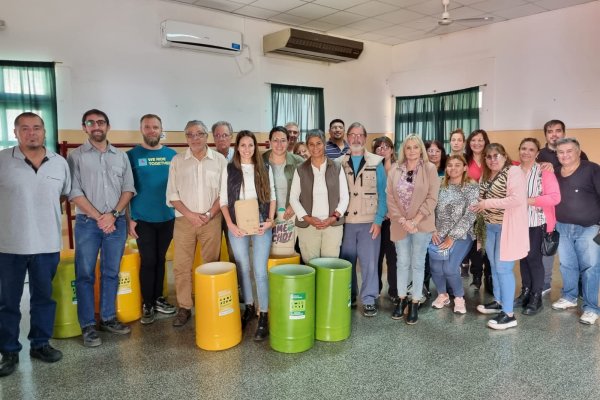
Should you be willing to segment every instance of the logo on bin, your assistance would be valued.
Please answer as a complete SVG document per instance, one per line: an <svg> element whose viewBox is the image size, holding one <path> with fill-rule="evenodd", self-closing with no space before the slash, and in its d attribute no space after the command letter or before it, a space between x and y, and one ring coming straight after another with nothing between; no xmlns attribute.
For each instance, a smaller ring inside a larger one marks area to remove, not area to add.
<svg viewBox="0 0 600 400"><path fill-rule="evenodd" d="M303 293L292 293L290 296L290 306L289 319L293 320L300 319L306 319L306 293L302 292Z"/></svg>
<svg viewBox="0 0 600 400"><path fill-rule="evenodd" d="M132 293L131 282L131 276L129 272L119 272L119 283L118 290L117 294L120 295Z"/></svg>
<svg viewBox="0 0 600 400"><path fill-rule="evenodd" d="M218 292L219 316L224 316L230 314L234 312L233 305L233 298L231 290L224 290Z"/></svg>
<svg viewBox="0 0 600 400"><path fill-rule="evenodd" d="M75 281L73 280L72 282L71 280L72 298L72 304L77 304L76 290Z"/></svg>

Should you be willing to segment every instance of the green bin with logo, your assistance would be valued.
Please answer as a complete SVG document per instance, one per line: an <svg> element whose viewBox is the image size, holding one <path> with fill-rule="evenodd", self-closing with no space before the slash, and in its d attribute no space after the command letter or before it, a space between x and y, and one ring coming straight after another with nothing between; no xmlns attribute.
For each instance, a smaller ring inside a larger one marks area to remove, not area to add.
<svg viewBox="0 0 600 400"><path fill-rule="evenodd" d="M352 268L351 263L346 260L335 258L317 258L310 260L309 265L316 269L316 320L315 324L316 330L315 335L317 340L324 341L339 341L347 339L350 335L351 331L351 290Z"/></svg>
<svg viewBox="0 0 600 400"><path fill-rule="evenodd" d="M270 345L274 350L285 353L300 353L313 347L315 338L315 270L309 266L288 264L272 267L269 272L269 313Z"/></svg>
<svg viewBox="0 0 600 400"><path fill-rule="evenodd" d="M77 300L75 292L75 277L74 250L63 250L60 255L60 259L55 276L52 282L52 298L56 303L56 310L53 334L53 338L68 338L81 335L82 332L79 324L77 310Z"/></svg>

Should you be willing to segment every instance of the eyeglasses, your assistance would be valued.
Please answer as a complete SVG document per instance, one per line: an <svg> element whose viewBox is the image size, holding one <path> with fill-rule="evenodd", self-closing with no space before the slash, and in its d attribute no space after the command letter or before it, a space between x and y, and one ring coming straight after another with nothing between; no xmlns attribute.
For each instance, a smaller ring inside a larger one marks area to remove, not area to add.
<svg viewBox="0 0 600 400"><path fill-rule="evenodd" d="M209 134L205 133L193 134L191 133L186 133L185 136L187 139L191 139L204 138Z"/></svg>
<svg viewBox="0 0 600 400"><path fill-rule="evenodd" d="M392 148L390 146L386 144L383 144L379 146L375 149L377 150L375 151L388 150Z"/></svg>
<svg viewBox="0 0 600 400"><path fill-rule="evenodd" d="M411 171L407 171L406 176L406 180L408 183L412 183L413 181L414 170L409 170Z"/></svg>
<svg viewBox="0 0 600 400"><path fill-rule="evenodd" d="M87 120L83 123L88 127L93 127L96 123L98 127L103 127L107 125L107 121L105 120Z"/></svg>
<svg viewBox="0 0 600 400"><path fill-rule="evenodd" d="M502 155L498 153L494 154L490 154L485 156L486 160L491 161L497 161Z"/></svg>
<svg viewBox="0 0 600 400"><path fill-rule="evenodd" d="M216 140L221 140L229 138L232 135L228 134L223 134L219 135L215 135L214 138Z"/></svg>

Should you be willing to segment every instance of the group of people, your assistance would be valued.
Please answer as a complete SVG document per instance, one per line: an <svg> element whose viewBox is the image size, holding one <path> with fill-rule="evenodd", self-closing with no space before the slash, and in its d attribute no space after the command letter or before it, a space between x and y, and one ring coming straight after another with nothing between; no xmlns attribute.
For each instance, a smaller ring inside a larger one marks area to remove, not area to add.
<svg viewBox="0 0 600 400"><path fill-rule="evenodd" d="M417 323L419 306L425 301L424 285L430 273L439 293L431 305L439 310L454 301L454 313L466 313L460 266L470 264L474 289L479 290L484 272L494 301L476 306L480 313L497 315L487 322L492 329L507 329L517 325L513 307L523 307L523 314L534 315L541 309L546 274L540 247L546 233L556 230L560 233L559 254L564 285L560 299L551 306L559 310L576 307L580 291L583 297L582 323L593 324L599 316L600 242L600 166L587 160L576 139L565 137L564 123L553 119L544 126L547 143L543 148L535 138L524 138L519 147L519 162L513 162L501 143L490 143L485 130L474 130L467 138L460 128L450 134L451 151L447 156L441 142L424 143L418 134L405 137L397 154L392 141L386 136L374 139L371 152L366 149L367 131L361 123L354 122L347 128L340 118L329 124L329 140L321 130L308 130L302 143L297 122L275 127L269 133L270 149L261 154L255 134L246 130L238 131L232 148L233 130L229 121L219 121L211 126L215 147L208 146L209 129L202 121L192 120L185 125L186 151L179 153L161 144L162 120L152 113L140 118L141 144L124 153L108 142L109 119L105 112L93 108L82 115L82 127L88 140L68 155L67 161L44 147L44 121L37 115L26 111L14 120L18 145L0 152L0 168L11 173L0 176L0 220L7 229L0 232L0 376L10 375L16 368L21 347L19 340L20 303L25 273L29 273L31 297L30 356L49 362L59 361L63 354L48 343L53 329L55 304L51 297L51 282L57 267L61 245L61 199L66 197L76 205L75 258L77 309L85 346L94 347L103 343L96 329L116 334L128 334L131 328L117 320L115 311L119 266L128 233L137 240L141 261L142 325L154 323L157 313L174 314L173 327L185 326L192 314L192 272L196 247L200 244L204 263L219 260L222 234L226 235L230 258L235 262L241 287L242 329L258 316L254 340L261 341L269 335L267 266L276 218L294 220L302 260L306 263L317 257L340 257L352 263L351 305L361 302L363 316L372 317L378 314L378 299L383 288L383 257L387 260L388 294L395 304L391 318ZM177 308L162 297L166 251L172 239L176 243L173 263ZM260 225L246 232L235 209L247 209L255 206ZM95 267L100 252L100 321L94 315ZM520 260L522 293L515 299L514 261ZM360 266L360 288L357 277L357 261Z"/></svg>

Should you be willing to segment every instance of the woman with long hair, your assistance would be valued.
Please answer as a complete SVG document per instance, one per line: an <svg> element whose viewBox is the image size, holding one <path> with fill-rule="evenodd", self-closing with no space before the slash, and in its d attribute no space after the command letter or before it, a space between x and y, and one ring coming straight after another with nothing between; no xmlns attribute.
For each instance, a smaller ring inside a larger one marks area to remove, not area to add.
<svg viewBox="0 0 600 400"><path fill-rule="evenodd" d="M520 259L520 268L522 283L521 293L515 300L514 306L523 308L523 315L535 315L542 307L542 293L544 286L544 277L545 273L541 248L544 233L553 231L556 224L555 207L561 200L560 190L555 174L549 171L542 170L541 166L536 161L540 148L540 142L534 138L526 138L521 141L519 148L520 167L526 175L528 204L528 217L530 250L526 257Z"/></svg>
<svg viewBox="0 0 600 400"><path fill-rule="evenodd" d="M444 176L446 159L447 158L445 150L441 142L437 140L425 140L425 146L429 160L429 161L435 165L439 176Z"/></svg>
<svg viewBox="0 0 600 400"><path fill-rule="evenodd" d="M388 289L388 294L391 300L396 303L398 299L397 278L396 270L397 266L397 256L394 242L390 238L390 220L388 216L382 221L381 232L381 240L380 251L378 261L379 291L381 292L383 285L382 277L383 267L383 258L386 257ZM387 175L396 161L394 145L391 139L386 136L382 136L373 140L372 147L373 153L378 155L384 157L383 164Z"/></svg>
<svg viewBox="0 0 600 400"><path fill-rule="evenodd" d="M401 320L408 305L409 310L406 319L407 324L415 324L418 319L418 310L419 304L423 299L423 285L426 253L432 234L435 230L434 214L440 183L435 166L429 162L425 147L420 137L414 134L406 137L399 152L399 161L389 170L387 184L387 194L388 212L391 223L391 239L395 244L397 254L403 255L397 259L397 268L399 301L391 317L397 320ZM412 300L409 305L408 297L409 275L412 276L411 296Z"/></svg>
<svg viewBox="0 0 600 400"><path fill-rule="evenodd" d="M468 208L477 203L479 195L479 185L467 176L467 162L462 155L450 155L446 163L445 174L440 189L435 214L436 229L432 237L432 245L429 249L429 258L432 278L437 287L438 295L432 304L433 308L440 309L450 304L450 299L447 289L448 284L454 296L454 313L466 314L464 291L460 274L460 266L463 259L470 249L473 241L473 224L475 220L475 213Z"/></svg>
<svg viewBox="0 0 600 400"><path fill-rule="evenodd" d="M517 326L517 322L513 312L513 306L515 295L515 279L513 271L515 261L525 257L529 250L529 241L522 238L528 237L527 191L525 175L520 167L512 165L512 161L502 145L498 143L490 143L484 150L485 162L480 183L480 201L471 207L472 211L482 213L486 228L485 249L491 264L492 273L494 284L494 301L486 304L477 306L477 310L484 314L498 314L495 318L488 321L487 326L493 329L503 330Z"/></svg>
<svg viewBox="0 0 600 400"><path fill-rule="evenodd" d="M273 221L276 203L274 181L271 168L265 165L259 153L256 136L247 129L239 132L236 138L233 158L223 173L222 178L220 196L220 206L228 227L228 234L234 254L237 267L240 271L243 296L246 305L242 320L243 327L256 316L250 271L250 241L252 241L252 264L257 292L259 311L259 320L254 339L258 341L264 340L268 335L268 289L267 264L271 245ZM247 232L238 227L235 210L235 203L239 200L251 200L257 198L260 224L256 232Z"/></svg>

